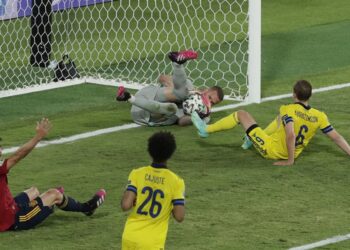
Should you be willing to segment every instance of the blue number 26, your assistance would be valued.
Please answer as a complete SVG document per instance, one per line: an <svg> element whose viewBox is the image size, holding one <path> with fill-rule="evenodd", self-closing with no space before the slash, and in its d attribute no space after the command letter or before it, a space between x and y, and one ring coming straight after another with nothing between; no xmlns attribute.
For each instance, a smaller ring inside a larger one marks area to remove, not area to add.
<svg viewBox="0 0 350 250"><path fill-rule="evenodd" d="M143 203L138 207L137 212L139 214L143 215L147 215L149 214L152 218L156 218L160 213L162 208L162 204L156 199L159 197L162 199L164 199L164 194L162 190L157 189L153 190L151 187L147 186L142 189L142 194L146 194L147 192L147 196ZM150 207L148 211L146 210L145 212L144 208L150 201L151 203Z"/></svg>

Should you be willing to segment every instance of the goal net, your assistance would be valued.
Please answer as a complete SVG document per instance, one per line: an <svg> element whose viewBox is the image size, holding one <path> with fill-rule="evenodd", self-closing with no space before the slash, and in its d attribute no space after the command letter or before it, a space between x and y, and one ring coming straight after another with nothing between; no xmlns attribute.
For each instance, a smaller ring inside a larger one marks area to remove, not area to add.
<svg viewBox="0 0 350 250"><path fill-rule="evenodd" d="M0 94L10 90L19 93L25 89L44 89L48 86L58 87L65 86L65 82L72 84L79 84L84 82L114 84L121 82L133 85L156 83L160 74L171 74L171 65L166 56L168 52L187 49L198 50L199 58L186 64L186 68L189 76L197 87L221 86L229 97L238 100L246 100L255 96L255 102L260 98L260 16L260 0L106 0L50 0L46 1L30 0L1 0L0 5L0 51L1 55L0 68ZM74 62L80 77L69 81L53 83L55 71L55 62L62 60L63 55L68 55ZM251 45L251 34L255 35L255 45ZM254 59L256 64L248 65ZM41 2L41 6L34 6ZM254 19L254 24L250 24Z"/></svg>

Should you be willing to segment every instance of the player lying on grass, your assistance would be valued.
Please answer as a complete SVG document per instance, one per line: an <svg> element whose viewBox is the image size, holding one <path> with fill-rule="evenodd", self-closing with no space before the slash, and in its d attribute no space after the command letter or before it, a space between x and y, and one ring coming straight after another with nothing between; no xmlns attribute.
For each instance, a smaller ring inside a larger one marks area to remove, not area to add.
<svg viewBox="0 0 350 250"><path fill-rule="evenodd" d="M90 200L84 203L80 203L65 194L64 193L63 187L55 188L50 189L41 195L36 187L32 187L13 198L8 186L7 175L11 168L15 166L19 161L29 154L39 141L46 136L50 129L51 125L48 119L44 118L37 124L36 131L36 135L21 147L12 155L3 161L0 161L0 232L8 230L22 230L34 228L37 225L46 219L54 210L54 206L66 211L81 212L88 216L92 215L96 209L103 203L106 193L103 189L99 190Z"/></svg>
<svg viewBox="0 0 350 250"><path fill-rule="evenodd" d="M148 139L148 151L152 159L152 163L148 166L143 167L132 170L128 179L128 184L123 196L121 203L122 211L132 210L128 217L126 222L122 239L122 250L137 249L164 249L168 227L168 223L171 213L178 222L184 221L185 211L184 205L185 201L184 195L185 187L184 180L167 168L167 163L176 149L176 144L174 136L168 132L157 132Z"/></svg>
<svg viewBox="0 0 350 250"><path fill-rule="evenodd" d="M178 108L194 89L192 82L188 79L183 65L187 60L196 59L198 54L195 51L187 50L188 51L174 52L169 53L168 57L173 63L173 72L172 76L166 75L161 75L159 79L161 86L148 86L140 90L133 96L128 92L122 86L118 88L117 97L116 96L117 101L127 101L132 104L131 115L134 122L141 125L154 126L161 126L177 124L181 126L184 126L192 124L190 116L184 114L183 110ZM209 108L223 100L223 92L221 88L217 86L214 86L201 91L203 101Z"/></svg>
<svg viewBox="0 0 350 250"><path fill-rule="evenodd" d="M261 129L253 118L248 112L241 110L235 112L211 125L207 125L199 118L197 114L192 113L192 121L197 128L198 132L201 137L206 137L211 133L234 128L237 124L241 124L245 131L249 139L262 156L268 159L282 160L274 163L274 165L292 165L303 150L308 144L319 128L325 134L331 139L345 152L350 156L350 147L346 140L331 126L325 113L310 107L308 102L312 94L312 86L307 80L300 80L294 85L293 92L294 104L282 105L278 117L264 130Z"/></svg>

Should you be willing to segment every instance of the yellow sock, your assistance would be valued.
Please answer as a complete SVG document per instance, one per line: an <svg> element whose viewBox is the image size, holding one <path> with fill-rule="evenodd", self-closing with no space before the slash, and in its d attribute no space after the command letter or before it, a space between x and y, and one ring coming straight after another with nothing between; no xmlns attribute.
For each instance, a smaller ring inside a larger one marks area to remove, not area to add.
<svg viewBox="0 0 350 250"><path fill-rule="evenodd" d="M239 123L237 117L237 113L235 112L225 117L214 123L207 126L206 131L209 133L217 132L219 131L231 129L233 128Z"/></svg>
<svg viewBox="0 0 350 250"><path fill-rule="evenodd" d="M279 128L280 124L278 120L278 117L275 117L277 118L273 120L264 130L268 135L271 135L272 134Z"/></svg>

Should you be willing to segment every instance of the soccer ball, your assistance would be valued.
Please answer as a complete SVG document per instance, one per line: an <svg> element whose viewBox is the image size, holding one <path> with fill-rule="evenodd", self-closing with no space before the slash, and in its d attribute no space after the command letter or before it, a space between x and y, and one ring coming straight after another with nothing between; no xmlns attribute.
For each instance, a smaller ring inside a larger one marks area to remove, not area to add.
<svg viewBox="0 0 350 250"><path fill-rule="evenodd" d="M210 112L209 108L204 104L202 99L201 94L197 93L193 93L184 101L182 105L184 113L184 114L189 115L190 115L194 112L197 112L201 118L208 116Z"/></svg>

